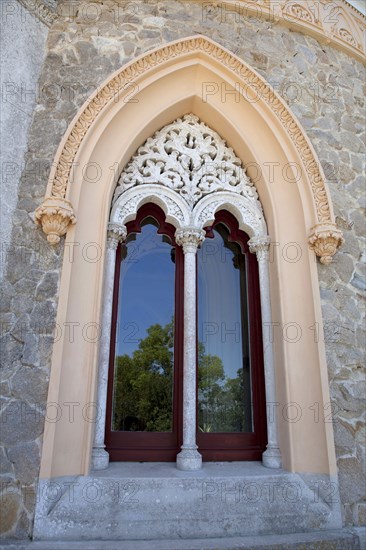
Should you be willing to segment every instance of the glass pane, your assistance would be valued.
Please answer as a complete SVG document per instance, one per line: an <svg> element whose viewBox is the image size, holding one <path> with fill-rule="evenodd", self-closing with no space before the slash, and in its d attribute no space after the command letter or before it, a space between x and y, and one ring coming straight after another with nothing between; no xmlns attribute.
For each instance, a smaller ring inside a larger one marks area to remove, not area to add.
<svg viewBox="0 0 366 550"><path fill-rule="evenodd" d="M114 384L113 392L112 431L133 431L164 432L172 431L174 340L175 255L169 238L158 234L153 220L147 219L141 233L130 235L122 251L122 258L120 277Z"/></svg>
<svg viewBox="0 0 366 550"><path fill-rule="evenodd" d="M247 290L245 257L241 252L239 245L229 242L229 233L225 225L219 223L213 231L215 238L207 238L198 252L198 423L198 430L205 432L252 432L252 410L247 303Z"/></svg>

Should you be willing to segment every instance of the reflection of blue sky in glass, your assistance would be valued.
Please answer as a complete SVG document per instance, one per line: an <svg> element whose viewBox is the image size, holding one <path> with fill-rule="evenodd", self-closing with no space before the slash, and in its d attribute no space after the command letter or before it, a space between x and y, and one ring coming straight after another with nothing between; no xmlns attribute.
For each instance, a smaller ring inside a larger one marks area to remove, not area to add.
<svg viewBox="0 0 366 550"><path fill-rule="evenodd" d="M159 324L164 326L170 322L174 314L175 274L175 265L172 261L171 256L172 246L167 243L163 242L163 236L157 234L157 228L149 224L142 227L142 232L136 235L136 239L126 244L128 256L122 261L120 279L118 321L116 351L118 355L127 354L131 356L138 347L139 340L147 337L147 328L154 324Z"/></svg>
<svg viewBox="0 0 366 550"><path fill-rule="evenodd" d="M236 378L238 369L242 368L242 350L240 286L240 270L233 267L234 252L224 247L223 238L214 230L214 238L207 238L198 252L198 338L204 345L206 354L219 356L223 361L225 375L231 378Z"/></svg>

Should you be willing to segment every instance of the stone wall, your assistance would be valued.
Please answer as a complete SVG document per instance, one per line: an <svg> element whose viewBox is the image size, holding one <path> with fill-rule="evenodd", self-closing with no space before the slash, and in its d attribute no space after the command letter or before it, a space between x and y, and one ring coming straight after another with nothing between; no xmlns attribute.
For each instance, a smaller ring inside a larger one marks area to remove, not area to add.
<svg viewBox="0 0 366 550"><path fill-rule="evenodd" d="M27 149L27 138L38 93L37 84L45 54L45 42L47 37L48 29L42 22L31 14L17 2L9 2L0 6L1 24L0 44L1 52L1 120L2 126L0 140L1 189L0 220L0 229L2 237L0 267L0 281L2 277L7 246L10 244L12 217L17 201L17 193L20 176L24 167L24 155Z"/></svg>
<svg viewBox="0 0 366 550"><path fill-rule="evenodd" d="M365 92L363 67L345 54L319 43L314 39L268 21L225 13L216 7L203 12L201 2L192 1L138 1L126 3L106 0L92 4L59 2L57 19L50 29L47 41L47 52L38 86L48 92L39 94L28 139L27 164L20 182L18 202L13 218L13 228L2 298L3 386L1 472L4 492L2 528L7 536L23 537L31 534L35 490L43 426L42 411L46 400L63 244L52 248L46 243L45 236L33 223L33 212L44 196L50 164L66 128L84 101L112 72L137 55L169 41L198 33L208 36L238 55L263 75L288 102L306 130L325 169L338 223L344 232L346 240L332 267L318 266L325 326L325 340L334 413L335 436L345 523L358 525L365 521L362 481L365 459L362 449L363 404L362 399L362 350L364 343L362 300L364 265L362 261L365 198L362 179L363 157L365 152L363 114Z"/></svg>

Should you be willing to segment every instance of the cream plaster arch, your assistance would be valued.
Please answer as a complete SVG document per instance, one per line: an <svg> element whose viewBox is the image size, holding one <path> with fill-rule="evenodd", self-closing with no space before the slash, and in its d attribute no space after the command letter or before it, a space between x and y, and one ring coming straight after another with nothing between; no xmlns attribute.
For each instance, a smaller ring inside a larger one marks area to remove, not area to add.
<svg viewBox="0 0 366 550"><path fill-rule="evenodd" d="M330 424L316 423L307 408L317 402L321 407L330 401L323 341L314 342L314 334L309 327L322 322L315 255L308 245L309 230L320 223L319 228L312 231L315 250L322 256L322 248L327 242L331 248L330 257L341 241L341 234L336 231L331 204L314 151L286 105L269 90L263 79L232 54L202 36L176 42L139 58L115 75L78 114L61 143L50 179L46 200L36 213L47 235L60 237L67 229L57 317L58 327L77 322L81 333L70 343L66 329L54 344L48 402L60 404L65 412L57 422L46 422L41 465L41 477L87 474L90 468L94 423L86 421L81 414L70 424L64 403L79 403L79 410L96 400L99 341L83 337L81 329L91 323L101 324L106 231L116 179L137 148L156 131L185 113L193 112L221 135L240 157L256 186L264 211L270 237L275 244L270 269L271 297L274 325L274 343L280 444L285 468L300 472L336 473L336 467L332 428ZM212 95L206 103L202 98L202 85L208 82L233 89L239 79L251 94L251 77L264 91L259 101L222 102L220 94ZM300 181L290 186L280 170L273 181L263 169L259 177L253 178L253 169L274 162L283 167L295 162L302 167ZM286 422L281 411L289 402L297 403L303 412L301 422ZM303 337L294 343L278 334L288 323L298 323ZM300 246L301 256L297 262L283 260L283 249L290 241ZM101 254L97 261L90 261L83 252L91 243L100 248ZM99 181L91 181L84 170L86 166L98 167ZM131 102L131 89L122 87L132 79L135 85L137 102ZM311 452L312 447L318 449L317 455ZM103 105L97 108L96 97ZM77 223L72 223L76 211Z"/></svg>

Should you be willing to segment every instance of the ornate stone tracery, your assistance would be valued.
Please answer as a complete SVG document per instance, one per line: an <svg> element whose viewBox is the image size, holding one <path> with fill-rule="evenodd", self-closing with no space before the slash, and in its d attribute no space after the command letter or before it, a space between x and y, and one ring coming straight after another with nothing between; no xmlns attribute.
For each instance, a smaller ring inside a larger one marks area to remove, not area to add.
<svg viewBox="0 0 366 550"><path fill-rule="evenodd" d="M242 194L254 199L259 199L255 189L247 176L241 161L219 135L202 122L193 114L188 114L159 131L142 145L124 170L117 187L117 194L133 186L143 183L155 183L163 185L177 191L186 201L190 207L194 206L202 196L217 191L227 190Z"/></svg>
<svg viewBox="0 0 366 550"><path fill-rule="evenodd" d="M241 161L220 136L192 114L186 114L182 119L178 119L157 132L141 146L121 174L114 194L111 217L112 222L123 224L131 220L141 204L149 200L161 206L165 212L169 221L178 228L194 227L200 230L213 221L217 210L226 207L230 210L234 210L241 224L250 235L259 237L268 234L263 212L256 189L247 175Z"/></svg>

